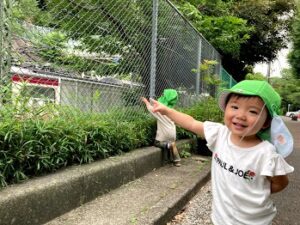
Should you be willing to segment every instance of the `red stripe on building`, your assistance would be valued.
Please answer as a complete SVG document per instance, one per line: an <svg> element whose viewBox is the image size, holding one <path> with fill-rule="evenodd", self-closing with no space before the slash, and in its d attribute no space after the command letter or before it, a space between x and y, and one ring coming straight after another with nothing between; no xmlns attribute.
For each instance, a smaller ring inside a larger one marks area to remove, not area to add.
<svg viewBox="0 0 300 225"><path fill-rule="evenodd" d="M46 85L57 86L59 85L59 81L56 79L52 79L40 77L35 77L27 75L20 75L16 74L12 76L12 80L16 82L26 82L36 84L41 84Z"/></svg>

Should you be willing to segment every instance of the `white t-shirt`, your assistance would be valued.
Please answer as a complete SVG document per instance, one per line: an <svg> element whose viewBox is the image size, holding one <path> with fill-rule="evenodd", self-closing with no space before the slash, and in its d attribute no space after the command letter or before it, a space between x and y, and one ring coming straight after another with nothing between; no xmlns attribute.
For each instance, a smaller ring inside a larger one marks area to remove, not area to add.
<svg viewBox="0 0 300 225"><path fill-rule="evenodd" d="M152 110L153 109L151 105L149 106L147 106L148 111L157 119L157 128L155 140L160 141L172 141L172 142L176 140L176 126L174 122L171 119L164 115L162 115L158 112L159 113L153 113Z"/></svg>
<svg viewBox="0 0 300 225"><path fill-rule="evenodd" d="M294 168L287 163L282 156L275 152L275 148L269 141L263 141L257 145L249 148L242 148L235 145L231 142L230 137L231 133L226 126L218 123L208 122L204 122L204 133L208 148L213 152L211 169L213 198L212 209L212 220L215 225L270 225L276 213L276 208L270 197L271 192L270 187L270 183L265 176L274 176L283 175L293 172Z"/></svg>

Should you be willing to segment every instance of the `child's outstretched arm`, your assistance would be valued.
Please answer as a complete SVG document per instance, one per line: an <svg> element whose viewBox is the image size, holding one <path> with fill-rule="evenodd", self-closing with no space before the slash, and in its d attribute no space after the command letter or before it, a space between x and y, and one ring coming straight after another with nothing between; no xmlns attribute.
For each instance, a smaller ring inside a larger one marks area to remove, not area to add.
<svg viewBox="0 0 300 225"><path fill-rule="evenodd" d="M202 137L204 137L203 123L194 119L194 118L188 115L175 110L167 107L155 100L151 99L152 106L152 110L154 113L157 112L168 117L173 121L179 126L196 134ZM145 98L142 98L142 100L146 105L147 106L151 105L149 101Z"/></svg>
<svg viewBox="0 0 300 225"><path fill-rule="evenodd" d="M268 177L269 181L270 179L271 185L271 193L274 193L282 191L286 186L287 188L288 182L289 184L288 176L286 175L282 175L280 176Z"/></svg>

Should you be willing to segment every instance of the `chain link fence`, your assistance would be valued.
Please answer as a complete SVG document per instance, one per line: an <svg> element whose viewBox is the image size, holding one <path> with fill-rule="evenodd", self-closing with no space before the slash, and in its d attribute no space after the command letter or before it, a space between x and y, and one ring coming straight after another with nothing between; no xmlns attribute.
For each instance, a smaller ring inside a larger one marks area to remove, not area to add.
<svg viewBox="0 0 300 225"><path fill-rule="evenodd" d="M222 67L221 70L221 77L222 83L224 88L229 88L233 86L237 83L226 70Z"/></svg>
<svg viewBox="0 0 300 225"><path fill-rule="evenodd" d="M0 70L2 90L10 90L12 102L21 97L25 97L29 106L40 106L50 102L59 105L73 107L84 112L109 112L122 109L122 117L129 113L126 109L132 107L141 107L138 99L142 96L158 98L165 88L174 88L180 92L180 106L188 106L195 100L204 95L215 95L218 87L212 83L207 81L207 77L213 76L224 81L228 87L234 84L232 77L222 68L220 55L211 45L176 9L168 0L103 0L99 1L87 0L5 0L0 2ZM201 70L199 66L208 61L217 62L208 70Z"/></svg>

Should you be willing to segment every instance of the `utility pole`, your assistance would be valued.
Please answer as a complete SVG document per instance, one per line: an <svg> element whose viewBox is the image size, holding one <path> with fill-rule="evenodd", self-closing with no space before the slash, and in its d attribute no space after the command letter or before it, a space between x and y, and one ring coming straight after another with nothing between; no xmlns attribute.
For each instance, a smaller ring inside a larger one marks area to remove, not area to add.
<svg viewBox="0 0 300 225"><path fill-rule="evenodd" d="M271 61L268 62L267 76L267 82L270 83L271 67Z"/></svg>

